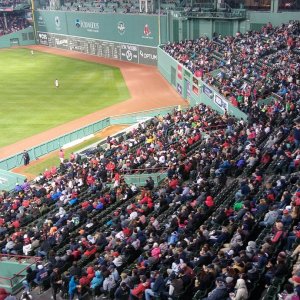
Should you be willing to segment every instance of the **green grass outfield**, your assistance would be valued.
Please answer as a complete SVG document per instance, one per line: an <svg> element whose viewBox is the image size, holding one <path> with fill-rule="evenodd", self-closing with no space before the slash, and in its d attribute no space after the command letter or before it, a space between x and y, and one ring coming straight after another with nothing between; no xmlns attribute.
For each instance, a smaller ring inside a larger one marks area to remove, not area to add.
<svg viewBox="0 0 300 300"><path fill-rule="evenodd" d="M0 148L46 130L125 100L131 97L119 68L92 63L34 51L33 56L29 49L9 49L0 51ZM59 81L60 88L56 89L54 84L56 77Z"/></svg>

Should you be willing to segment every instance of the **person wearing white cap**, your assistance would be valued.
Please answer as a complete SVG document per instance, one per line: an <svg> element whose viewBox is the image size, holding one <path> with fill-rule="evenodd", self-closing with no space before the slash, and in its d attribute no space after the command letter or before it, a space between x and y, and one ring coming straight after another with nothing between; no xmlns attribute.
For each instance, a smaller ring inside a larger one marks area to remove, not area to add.
<svg viewBox="0 0 300 300"><path fill-rule="evenodd" d="M229 295L231 300L247 300L249 296L246 284L244 279L241 278L237 280L237 282L235 286L236 292L234 293L230 293L230 295Z"/></svg>
<svg viewBox="0 0 300 300"><path fill-rule="evenodd" d="M44 267L43 265L38 265L37 267L38 271L34 280L34 282L38 285L42 283L44 279L48 277L48 272Z"/></svg>
<svg viewBox="0 0 300 300"><path fill-rule="evenodd" d="M23 251L24 255L26 255L27 256L31 250L32 248L32 246L30 242L30 238L28 241L27 237L25 239L26 234L25 236L24 234L24 240Z"/></svg>
<svg viewBox="0 0 300 300"><path fill-rule="evenodd" d="M87 239L91 244L95 244L95 238L91 235L89 235L88 234Z"/></svg>

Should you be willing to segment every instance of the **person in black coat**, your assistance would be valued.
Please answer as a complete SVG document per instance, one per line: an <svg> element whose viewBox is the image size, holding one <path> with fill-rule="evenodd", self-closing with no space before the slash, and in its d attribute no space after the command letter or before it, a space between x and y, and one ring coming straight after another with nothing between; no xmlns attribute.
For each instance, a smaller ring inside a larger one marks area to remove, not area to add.
<svg viewBox="0 0 300 300"><path fill-rule="evenodd" d="M127 300L129 299L130 291L129 287L127 286L125 282L122 282L118 288L116 290L114 295L115 299L116 300Z"/></svg>
<svg viewBox="0 0 300 300"><path fill-rule="evenodd" d="M151 288L146 289L145 292L145 300L153 299L150 297L159 297L165 290L165 283L163 275L164 273L164 269L161 269L160 271L155 274L155 279L153 283L151 283Z"/></svg>
<svg viewBox="0 0 300 300"><path fill-rule="evenodd" d="M30 163L30 158L29 154L25 149L23 152L23 158L25 167L26 166Z"/></svg>
<svg viewBox="0 0 300 300"><path fill-rule="evenodd" d="M80 267L77 264L77 262L73 262L73 264L69 271L70 275L70 276L74 276L76 275L80 277L81 275L81 271L82 271Z"/></svg>
<svg viewBox="0 0 300 300"><path fill-rule="evenodd" d="M32 286L33 282L34 278L35 279L37 272L37 270L34 270L30 267L28 267L26 271L26 281L28 282L29 286Z"/></svg>
<svg viewBox="0 0 300 300"><path fill-rule="evenodd" d="M61 276L58 268L54 268L53 271L50 276L50 283L52 290L52 296L54 300L56 300L56 295L60 288L62 284Z"/></svg>

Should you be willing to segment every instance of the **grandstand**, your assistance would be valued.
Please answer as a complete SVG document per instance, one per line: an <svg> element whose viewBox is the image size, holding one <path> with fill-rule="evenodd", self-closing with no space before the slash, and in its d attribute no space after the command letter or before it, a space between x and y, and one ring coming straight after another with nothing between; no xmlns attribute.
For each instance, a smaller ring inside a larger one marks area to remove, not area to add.
<svg viewBox="0 0 300 300"><path fill-rule="evenodd" d="M73 291L81 295L88 294L92 296L105 295L113 297L122 281L132 288L131 292L136 293L135 283L146 278L145 287L150 287L151 274L159 271L162 276L169 276L170 285L179 284L176 299L185 299L189 296L201 300L214 288L214 280L201 282L202 277L209 274L226 293L233 292L236 280L244 278L250 298L261 293L267 285L265 300L279 292L288 278L298 253L297 241L299 214L299 177L298 173L299 151L295 138L294 121L298 114L298 108L283 113L273 110L272 114L258 109L250 111L250 123L245 123L227 115L220 115L205 105L201 104L184 111L176 111L163 117L153 118L125 136L109 139L107 147L85 152L62 164L59 170L55 170L47 177L41 176L34 182L26 182L17 186L13 192L2 194L2 217L1 222L2 252L8 254L38 255L45 260L37 264L36 279L42 271L49 275L33 283L35 276L27 276L30 286L38 285L41 290L49 288L51 270L57 267L63 279L63 292L67 295L69 277L78 273L81 288ZM134 184L128 185L123 179L123 175L149 173L149 180L140 189ZM150 176L158 171L167 173L167 179L156 186ZM170 292L169 288L161 288L162 295Z"/></svg>
<svg viewBox="0 0 300 300"><path fill-rule="evenodd" d="M25 19L24 14L25 13L13 13L5 14L3 13L0 17L0 36L8 34L19 31L28 27L29 26L29 22Z"/></svg>
<svg viewBox="0 0 300 300"><path fill-rule="evenodd" d="M79 151L31 181L18 181L12 190L3 190L0 194L0 259L5 266L11 264L15 267L0 274L0 285L16 295L21 288L22 298L27 292L37 299L91 299L195 300L300 299L300 24L299 17L300 1L287 0L235 1L142 1L147 8L139 1L40 1L34 15L37 19L34 32L41 45L139 63L156 64L164 77L190 103L185 107L177 107L154 116L147 113L131 128L109 137L97 145ZM28 26L23 9L0 15L0 28L5 35ZM106 29L112 40L106 51L99 50L105 41L100 21L111 19L115 27ZM155 48L151 54L156 59L141 60L139 52ZM1 1L0 7L14 7L21 3ZM127 26L140 36L127 39ZM127 47L123 53L124 45L137 45L137 50ZM136 14L136 22L130 25L129 18ZM162 35L150 39L154 31ZM26 270L20 266L19 261L25 262ZM8 296L0 288L0 297ZM91 24L80 17L91 18ZM282 20L274 20L282 12ZM259 13L267 19L257 19ZM80 30L84 36L74 36Z"/></svg>
<svg viewBox="0 0 300 300"><path fill-rule="evenodd" d="M12 1L8 0L6 1L0 1L0 48L20 45L21 43L24 45L28 44L32 44L34 40L34 35L32 27L31 11L30 6L27 1L20 1L16 0Z"/></svg>
<svg viewBox="0 0 300 300"><path fill-rule="evenodd" d="M263 99L273 100L278 102L278 110L282 109L280 101L284 97L288 96L288 102L297 97L299 80L299 56L300 50L299 27L299 21L292 21L288 24L284 24L279 27L273 28L271 23L262 28L261 32L248 32L245 34L238 33L235 37L228 37L216 36L212 39L202 38L194 41L190 40L178 43L168 44L164 47L165 51L177 60L205 82L217 89L221 95L225 96L231 104L246 112L259 103ZM285 81L288 81L292 86L286 87Z"/></svg>

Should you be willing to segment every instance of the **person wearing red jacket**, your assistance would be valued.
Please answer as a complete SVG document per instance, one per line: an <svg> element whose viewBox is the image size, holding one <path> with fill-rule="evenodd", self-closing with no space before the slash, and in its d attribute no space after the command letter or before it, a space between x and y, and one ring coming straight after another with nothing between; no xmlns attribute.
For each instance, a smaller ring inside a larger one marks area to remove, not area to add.
<svg viewBox="0 0 300 300"><path fill-rule="evenodd" d="M276 222L275 226L274 235L271 240L274 243L276 243L283 239L285 236L284 226L282 222Z"/></svg>
<svg viewBox="0 0 300 300"><path fill-rule="evenodd" d="M179 182L178 183L178 178L173 176L173 177L169 182L169 187L173 190L175 190L176 189Z"/></svg>
<svg viewBox="0 0 300 300"><path fill-rule="evenodd" d="M141 275L140 278L140 282L135 288L130 291L130 300L132 300L143 299L144 293L146 289L150 287L150 283L145 275Z"/></svg>
<svg viewBox="0 0 300 300"><path fill-rule="evenodd" d="M214 204L213 197L211 196L207 196L207 197L205 201L206 206L209 208L214 206Z"/></svg>
<svg viewBox="0 0 300 300"><path fill-rule="evenodd" d="M90 266L90 267L87 268L87 277L89 280L90 281L95 277L95 273L94 268Z"/></svg>
<svg viewBox="0 0 300 300"><path fill-rule="evenodd" d="M4 288L0 288L0 300L3 300L9 296L9 295Z"/></svg>
<svg viewBox="0 0 300 300"><path fill-rule="evenodd" d="M261 159L261 163L263 164L266 164L270 162L271 158L271 155L269 153L265 153L265 155L264 153Z"/></svg>
<svg viewBox="0 0 300 300"><path fill-rule="evenodd" d="M45 178L48 179L52 178L52 175L50 170L46 169L43 175L44 175Z"/></svg>
<svg viewBox="0 0 300 300"><path fill-rule="evenodd" d="M81 206L83 209L87 209L88 208L90 204L88 200L85 200L85 201L81 203Z"/></svg>
<svg viewBox="0 0 300 300"><path fill-rule="evenodd" d="M90 285L90 281L87 275L88 274L85 274L80 278L79 283L81 287L88 287Z"/></svg>
<svg viewBox="0 0 300 300"><path fill-rule="evenodd" d="M90 174L88 174L86 181L87 185L91 186L92 185L94 184L95 180L95 178Z"/></svg>
<svg viewBox="0 0 300 300"><path fill-rule="evenodd" d="M11 223L14 228L16 229L20 227L20 223L18 219L15 220Z"/></svg>
<svg viewBox="0 0 300 300"><path fill-rule="evenodd" d="M105 167L106 170L110 176L111 179L113 176L114 171L116 167L115 163L112 161L110 161Z"/></svg>
<svg viewBox="0 0 300 300"><path fill-rule="evenodd" d="M147 206L150 210L153 206L153 204L152 199L149 194L150 193L146 193L144 197L138 202L141 204L147 204Z"/></svg>

